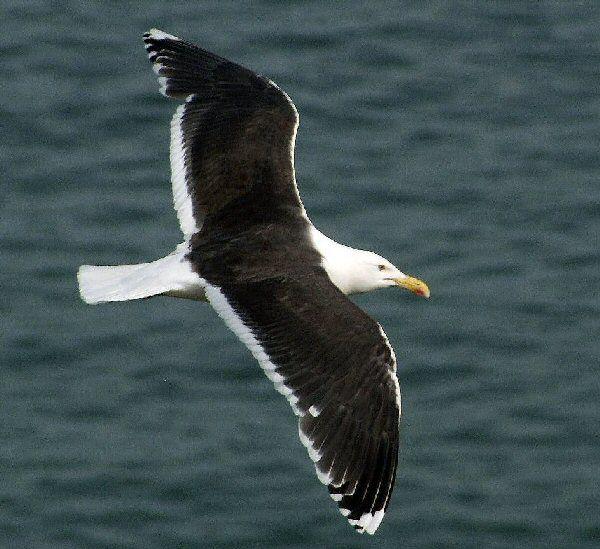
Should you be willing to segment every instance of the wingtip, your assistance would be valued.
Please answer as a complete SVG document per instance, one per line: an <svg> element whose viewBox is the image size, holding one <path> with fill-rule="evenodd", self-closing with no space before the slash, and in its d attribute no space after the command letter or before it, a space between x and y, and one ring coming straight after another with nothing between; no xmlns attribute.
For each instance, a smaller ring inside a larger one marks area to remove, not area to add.
<svg viewBox="0 0 600 549"><path fill-rule="evenodd" d="M152 28L143 34L143 39L148 57L152 65L153 70L159 77L159 90L161 94L168 97L167 88L168 78L161 76L161 69L163 65L158 59L163 46L161 43L165 41L177 41L181 42L181 39L156 28Z"/></svg>
<svg viewBox="0 0 600 549"><path fill-rule="evenodd" d="M159 29L155 28L151 28L151 29L143 34L144 40L173 40L180 41L180 38L165 32Z"/></svg>
<svg viewBox="0 0 600 549"><path fill-rule="evenodd" d="M373 536L381 523L385 513L385 509L380 509L380 510L363 514L358 520L348 519L348 521L358 533L364 534L365 532Z"/></svg>

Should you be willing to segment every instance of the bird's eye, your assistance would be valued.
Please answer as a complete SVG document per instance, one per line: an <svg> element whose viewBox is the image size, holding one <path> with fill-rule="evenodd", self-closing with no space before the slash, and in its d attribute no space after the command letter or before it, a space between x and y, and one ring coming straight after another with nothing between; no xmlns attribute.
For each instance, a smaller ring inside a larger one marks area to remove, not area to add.
<svg viewBox="0 0 600 549"><path fill-rule="evenodd" d="M386 268L386 266L382 264L378 265L379 272L380 271L384 271Z"/></svg>

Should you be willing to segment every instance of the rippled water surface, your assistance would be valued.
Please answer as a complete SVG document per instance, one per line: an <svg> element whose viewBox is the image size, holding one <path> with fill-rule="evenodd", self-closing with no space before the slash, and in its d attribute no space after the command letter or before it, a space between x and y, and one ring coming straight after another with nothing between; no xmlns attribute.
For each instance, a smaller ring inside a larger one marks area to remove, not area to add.
<svg viewBox="0 0 600 549"><path fill-rule="evenodd" d="M597 547L600 542L599 364L600 338L600 6L595 2L156 2L5 2L0 5L2 194L0 198L1 369L0 402L0 546L66 548L243 547ZM205 304L165 299L90 307L78 300L75 273L79 263L131 263L165 256L180 239L169 188L168 131L174 104L160 96L141 43L141 33L155 25L245 64L275 80L294 99L301 116L296 159L299 186L313 223L338 241L379 251L402 269L426 279L434 294L429 302L389 289L355 299L383 325L397 353L403 397L400 466L390 510L374 538L354 534L329 500L297 438L296 419L248 353Z"/></svg>

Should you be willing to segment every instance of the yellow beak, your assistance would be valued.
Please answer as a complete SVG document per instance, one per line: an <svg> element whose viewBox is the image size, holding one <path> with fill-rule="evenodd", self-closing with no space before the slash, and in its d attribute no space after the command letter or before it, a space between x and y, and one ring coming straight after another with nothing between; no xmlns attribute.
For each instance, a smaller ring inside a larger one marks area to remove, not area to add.
<svg viewBox="0 0 600 549"><path fill-rule="evenodd" d="M430 298L430 291L426 283L414 277L409 276L406 278L401 278L393 279L396 285L407 289L413 293L417 295L422 296L426 298Z"/></svg>

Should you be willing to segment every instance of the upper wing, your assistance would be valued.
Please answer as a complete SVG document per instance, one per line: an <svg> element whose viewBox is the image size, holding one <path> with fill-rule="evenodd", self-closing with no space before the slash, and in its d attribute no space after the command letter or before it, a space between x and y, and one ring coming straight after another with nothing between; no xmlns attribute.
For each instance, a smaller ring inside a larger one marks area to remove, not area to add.
<svg viewBox="0 0 600 549"><path fill-rule="evenodd" d="M400 396L394 352L380 326L349 300L330 282L325 273L317 271L304 277L293 278L288 276L226 286L208 285L206 291L208 300L234 333L245 343L279 391L286 396L299 418L299 435L315 464L318 478L328 486L331 497L338 503L341 512L357 530L373 533L379 525L389 501L395 477L399 436Z"/></svg>
<svg viewBox="0 0 600 549"><path fill-rule="evenodd" d="M254 205L250 210L252 215L260 216L260 210L275 201L282 207L293 207L303 209L295 183L293 161L294 140L298 123L297 111L288 96L271 81L247 69L164 32L154 29L144 35L144 42L155 72L159 75L160 89L164 95L186 101L176 111L171 124L171 145L170 150L174 203L183 233L188 237L199 230L205 217L219 211L233 201L245 200Z"/></svg>

